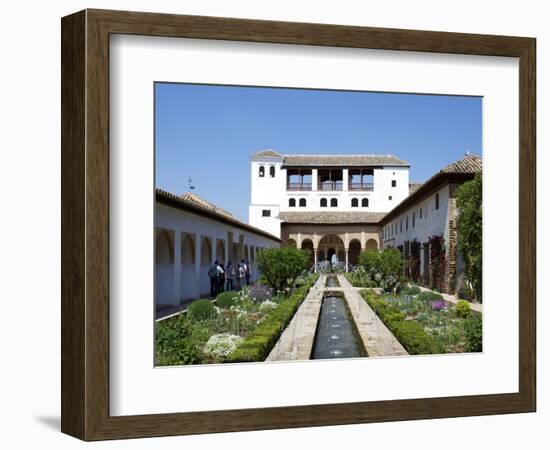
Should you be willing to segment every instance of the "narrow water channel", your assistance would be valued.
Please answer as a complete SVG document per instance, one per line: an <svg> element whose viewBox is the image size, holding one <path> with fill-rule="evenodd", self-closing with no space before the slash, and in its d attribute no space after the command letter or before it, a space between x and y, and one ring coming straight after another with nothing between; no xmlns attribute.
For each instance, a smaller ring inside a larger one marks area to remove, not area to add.
<svg viewBox="0 0 550 450"><path fill-rule="evenodd" d="M328 275L325 283L325 287L340 287L340 284L337 277L333 275Z"/></svg>
<svg viewBox="0 0 550 450"><path fill-rule="evenodd" d="M328 295L323 298L311 359L351 358L368 356L365 351L348 308L345 299L335 295Z"/></svg>

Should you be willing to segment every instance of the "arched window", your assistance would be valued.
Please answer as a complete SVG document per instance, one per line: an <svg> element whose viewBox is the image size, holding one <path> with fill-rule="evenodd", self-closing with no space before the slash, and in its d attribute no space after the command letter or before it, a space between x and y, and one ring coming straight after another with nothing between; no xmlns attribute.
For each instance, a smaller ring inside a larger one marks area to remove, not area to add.
<svg viewBox="0 0 550 450"><path fill-rule="evenodd" d="M367 198L363 198L361 204L362 207L368 207L369 205L369 199Z"/></svg>
<svg viewBox="0 0 550 450"><path fill-rule="evenodd" d="M265 168L264 166L260 166L259 169L259 177L264 177L265 175Z"/></svg>
<svg viewBox="0 0 550 450"><path fill-rule="evenodd" d="M289 207L295 207L296 205L296 200L294 198L290 198L289 201Z"/></svg>
<svg viewBox="0 0 550 450"><path fill-rule="evenodd" d="M330 206L333 207L337 207L338 205L338 200L336 198L332 198L330 202Z"/></svg>
<svg viewBox="0 0 550 450"><path fill-rule="evenodd" d="M321 198L320 202L320 206L323 207L327 207L327 199L325 198Z"/></svg>
<svg viewBox="0 0 550 450"><path fill-rule="evenodd" d="M300 200L299 198L299 206L302 207L306 207L306 200L305 198L301 198Z"/></svg>
<svg viewBox="0 0 550 450"><path fill-rule="evenodd" d="M356 198L352 198L351 202L351 206L354 207L358 207L359 203L358 199Z"/></svg>
<svg viewBox="0 0 550 450"><path fill-rule="evenodd" d="M269 173L270 173L270 177L275 177L275 166L270 166Z"/></svg>

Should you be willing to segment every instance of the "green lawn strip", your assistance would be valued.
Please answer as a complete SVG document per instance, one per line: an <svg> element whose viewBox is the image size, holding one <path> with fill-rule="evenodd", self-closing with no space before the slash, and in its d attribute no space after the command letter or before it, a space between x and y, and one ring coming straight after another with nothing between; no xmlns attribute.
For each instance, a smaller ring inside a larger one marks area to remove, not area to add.
<svg viewBox="0 0 550 450"><path fill-rule="evenodd" d="M237 348L229 357L226 362L253 362L264 361L278 340L284 330L289 323L309 291L311 284L306 284L296 289L290 297L280 303L276 310L271 313L264 322L259 325Z"/></svg>
<svg viewBox="0 0 550 450"><path fill-rule="evenodd" d="M413 355L426 354L438 354L446 352L443 344L426 332L418 322L413 320L405 320L405 315L399 308L383 300L383 298L371 292L362 292L363 297L386 326L394 335L405 348L409 354Z"/></svg>

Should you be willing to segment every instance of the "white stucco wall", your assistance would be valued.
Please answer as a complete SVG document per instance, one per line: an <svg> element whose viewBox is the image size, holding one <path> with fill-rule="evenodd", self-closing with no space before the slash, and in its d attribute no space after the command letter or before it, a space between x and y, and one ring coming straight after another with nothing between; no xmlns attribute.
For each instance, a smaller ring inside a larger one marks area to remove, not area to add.
<svg viewBox="0 0 550 450"><path fill-rule="evenodd" d="M411 241L415 239L421 243L427 242L430 236L443 234L446 240L448 239L447 232L449 197L449 185L445 185L425 198L416 203L384 226L381 232L383 237L384 247L403 245L404 241ZM435 210L435 196L439 192L439 209ZM413 212L415 215L415 227L412 226L412 220ZM409 225L407 230L406 226L407 216L408 216ZM420 218L420 209L422 209L422 218ZM394 231L392 231L392 226L395 226ZM401 229L401 221L402 223L402 232Z"/></svg>
<svg viewBox="0 0 550 450"><path fill-rule="evenodd" d="M255 158L251 163L251 203L249 209L249 224L266 231L280 238L280 221L276 218L280 210L280 206L282 202L282 195L286 188L286 170L281 169L282 163L282 158L265 157L261 158ZM275 167L275 177L270 176L270 167ZM263 216L263 210L270 210L270 217ZM264 177L259 177L260 167L264 167Z"/></svg>
<svg viewBox="0 0 550 450"><path fill-rule="evenodd" d="M251 262L252 279L255 280L259 275L256 265L256 256L258 249L280 246L278 241L242 228L162 204L156 203L155 244L159 233L164 232L170 236L173 255L172 263L166 263L166 259L155 267L155 300L156 304L178 305L182 300L194 299L206 296L210 293L210 284L207 272L211 262L218 259L226 265L231 254L231 244L242 244L249 254L243 257ZM204 237L212 244L207 258L201 258L201 247ZM217 252L217 241L223 241L223 258ZM232 262L237 263L241 259L233 258ZM232 241L228 239L228 233L232 233Z"/></svg>
<svg viewBox="0 0 550 450"><path fill-rule="evenodd" d="M270 233L280 237L280 222L276 217L282 211L310 212L317 211L355 211L388 212L409 195L409 167L386 167L373 169L373 191L349 191L347 182L349 168L343 168L343 191L317 191L317 172L321 167L312 169L312 189L308 191L297 191L287 190L287 171L282 165L283 159L270 157L254 157L251 162L251 203L249 209L249 223ZM359 207L352 207L352 198L358 198ZM338 203L336 207L330 207L330 200L336 198ZM306 199L306 207L299 207L299 199ZM270 177L270 166L275 166L275 177ZM367 208L362 206L362 198L367 198L369 202ZM326 198L328 207L321 207L321 198ZM296 207L289 206L289 199L295 199ZM263 210L270 210L270 217L263 216ZM264 166L264 177L259 176L261 166ZM397 186L391 186L394 179Z"/></svg>

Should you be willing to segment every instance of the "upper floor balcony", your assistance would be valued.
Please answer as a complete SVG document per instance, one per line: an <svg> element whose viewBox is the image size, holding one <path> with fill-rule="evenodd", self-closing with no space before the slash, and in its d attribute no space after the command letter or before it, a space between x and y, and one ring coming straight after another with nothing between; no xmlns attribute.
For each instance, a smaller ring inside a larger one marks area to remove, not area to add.
<svg viewBox="0 0 550 450"><path fill-rule="evenodd" d="M330 169L288 169L286 187L287 191L312 191L315 186L316 191L321 191L325 192L330 191L374 191L373 174L373 169L366 168L352 169Z"/></svg>
<svg viewBox="0 0 550 450"><path fill-rule="evenodd" d="M355 183L350 181L348 190L353 191L373 191L374 189L374 183L370 182L355 182Z"/></svg>
<svg viewBox="0 0 550 450"><path fill-rule="evenodd" d="M290 191L311 191L312 189L312 183L310 182L293 182L287 181L287 190Z"/></svg>

